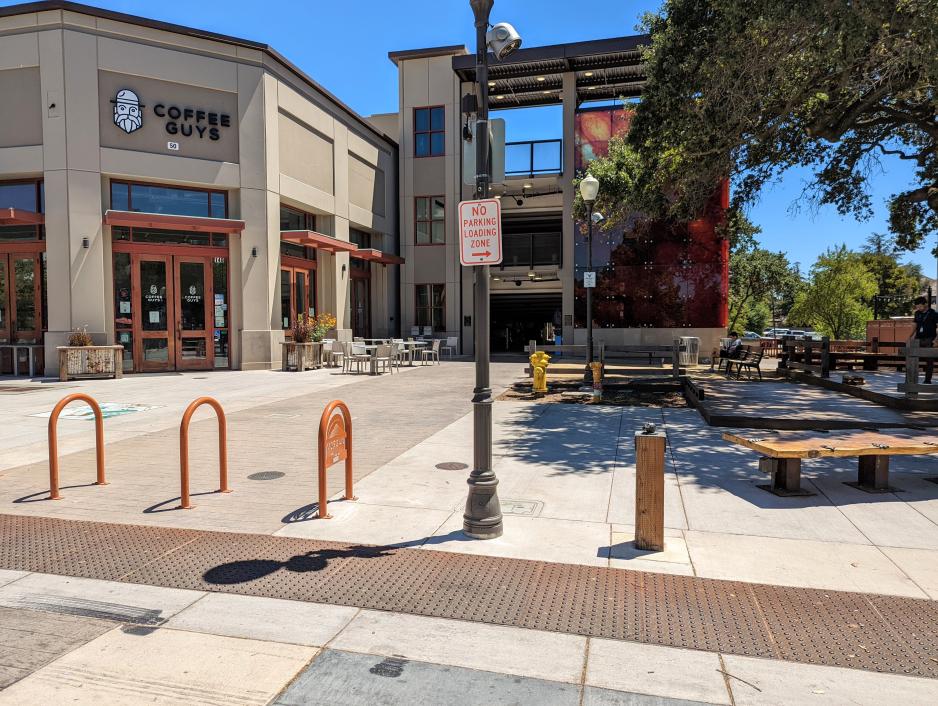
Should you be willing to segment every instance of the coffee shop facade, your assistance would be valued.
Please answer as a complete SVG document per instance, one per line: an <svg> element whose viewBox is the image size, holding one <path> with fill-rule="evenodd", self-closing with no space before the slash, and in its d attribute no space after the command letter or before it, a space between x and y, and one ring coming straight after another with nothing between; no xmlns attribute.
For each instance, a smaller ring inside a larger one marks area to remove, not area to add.
<svg viewBox="0 0 938 706"><path fill-rule="evenodd" d="M56 350L75 328L86 328L96 344L122 345L125 371L165 371L195 369L261 369L279 366L281 345L299 314L334 313L339 335L385 336L400 331L397 144L266 45L61 2L40 2L0 9L0 372L24 366L28 352L48 374L56 371Z"/></svg>

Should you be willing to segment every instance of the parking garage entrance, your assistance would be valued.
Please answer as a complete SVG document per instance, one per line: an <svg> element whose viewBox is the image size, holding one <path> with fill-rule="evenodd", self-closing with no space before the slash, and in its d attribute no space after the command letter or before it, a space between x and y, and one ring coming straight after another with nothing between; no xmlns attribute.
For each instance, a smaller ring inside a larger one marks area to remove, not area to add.
<svg viewBox="0 0 938 706"><path fill-rule="evenodd" d="M555 330L559 336L561 321L562 299L561 293L529 293L521 292L492 293L490 304L491 330L491 352L523 352L524 346L534 339L540 344L553 343Z"/></svg>

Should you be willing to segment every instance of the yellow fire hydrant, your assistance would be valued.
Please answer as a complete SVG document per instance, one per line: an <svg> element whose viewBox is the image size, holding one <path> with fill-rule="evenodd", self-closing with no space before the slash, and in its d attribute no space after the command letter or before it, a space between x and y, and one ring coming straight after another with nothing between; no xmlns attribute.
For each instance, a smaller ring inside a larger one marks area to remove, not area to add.
<svg viewBox="0 0 938 706"><path fill-rule="evenodd" d="M546 370L551 357L542 351L537 351L531 355L529 359L533 374L533 390L535 394L542 394L547 393L546 374Z"/></svg>

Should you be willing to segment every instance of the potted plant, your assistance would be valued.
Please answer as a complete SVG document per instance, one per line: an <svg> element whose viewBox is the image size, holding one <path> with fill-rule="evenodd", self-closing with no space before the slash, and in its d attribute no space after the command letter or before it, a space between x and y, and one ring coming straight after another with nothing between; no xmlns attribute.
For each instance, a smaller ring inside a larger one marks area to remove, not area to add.
<svg viewBox="0 0 938 706"><path fill-rule="evenodd" d="M298 316L291 330L292 340L283 342L283 369L301 371L311 368L318 368L322 366L322 347L321 343L326 333L336 325L336 319L332 314L323 313L313 317L303 313Z"/></svg>
<svg viewBox="0 0 938 706"><path fill-rule="evenodd" d="M67 338L67 345L58 347L59 357L59 380L66 381L71 378L91 376L113 376L117 378L122 377L123 365L122 359L123 347L119 345L103 346L96 346L86 327L72 329Z"/></svg>

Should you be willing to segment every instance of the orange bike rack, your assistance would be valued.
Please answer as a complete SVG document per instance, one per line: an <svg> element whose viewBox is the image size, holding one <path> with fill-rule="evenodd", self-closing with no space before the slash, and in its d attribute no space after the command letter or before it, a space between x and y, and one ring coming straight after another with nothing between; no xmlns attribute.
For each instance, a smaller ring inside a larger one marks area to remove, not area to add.
<svg viewBox="0 0 938 706"><path fill-rule="evenodd" d="M351 416L348 408L343 401L335 400L327 405L321 417L318 439L318 473L319 493L318 516L321 520L331 518L327 511L328 494L326 472L328 467L340 461L345 460L345 500L357 500L353 493L352 462L352 429ZM341 414L334 414L338 409Z"/></svg>
<svg viewBox="0 0 938 706"><path fill-rule="evenodd" d="M95 485L106 485L104 465L104 436L102 411L98 403L91 396L81 393L73 393L60 400L54 408L49 418L48 433L50 480L50 494L49 499L54 500L62 499L59 493L59 474L57 444L57 421L63 409L72 402L78 400L86 402L93 410L95 417L97 478Z"/></svg>
<svg viewBox="0 0 938 706"><path fill-rule="evenodd" d="M199 397L189 405L184 413L180 427L180 439L181 509L191 509L189 489L189 450L188 429L190 421L196 409L203 405L209 405L215 410L218 420L220 482L219 493L230 493L227 480L227 437L226 418L222 407L218 401L209 397Z"/></svg>

